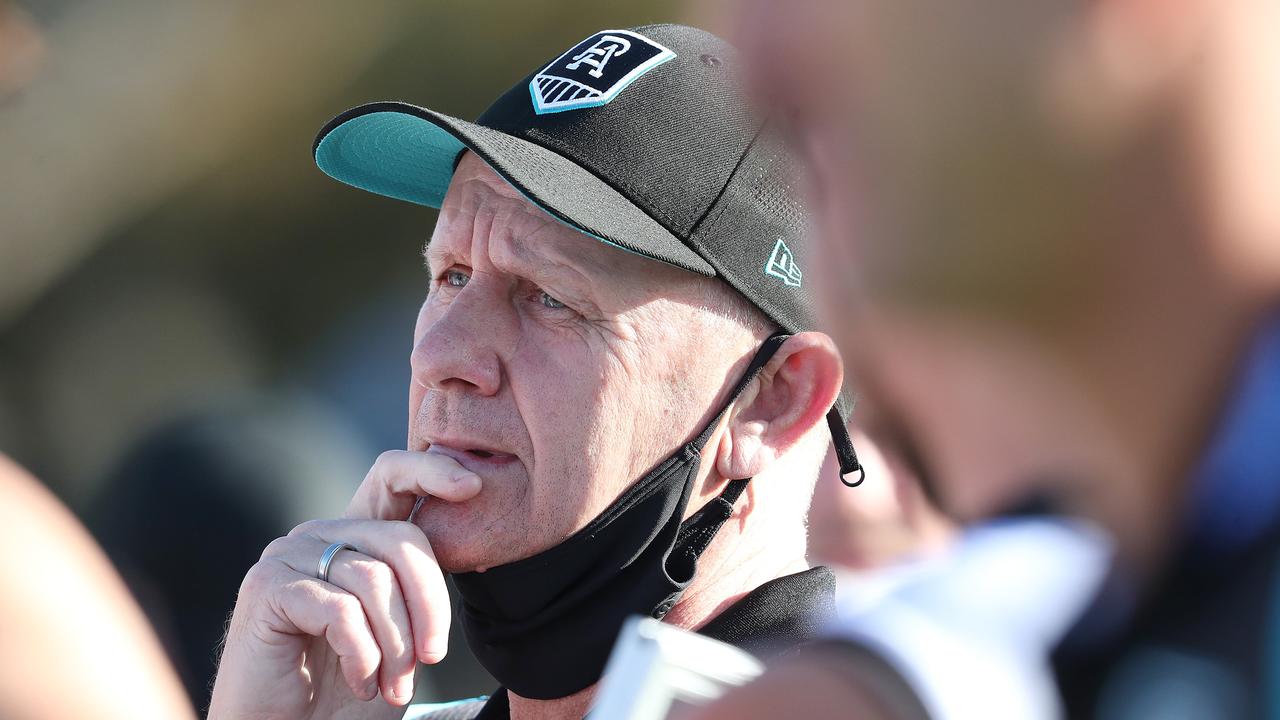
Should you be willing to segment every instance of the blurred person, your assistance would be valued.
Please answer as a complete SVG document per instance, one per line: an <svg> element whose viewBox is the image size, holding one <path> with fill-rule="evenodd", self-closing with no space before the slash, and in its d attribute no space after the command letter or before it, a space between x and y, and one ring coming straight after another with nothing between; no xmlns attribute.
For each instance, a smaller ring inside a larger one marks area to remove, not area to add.
<svg viewBox="0 0 1280 720"><path fill-rule="evenodd" d="M195 717L177 679L151 629L109 561L72 514L42 486L9 459L0 454L0 537L11 551L4 554L0 566L4 580L0 587L0 716L10 720L62 720L66 718L148 718L170 720Z"/></svg>
<svg viewBox="0 0 1280 720"><path fill-rule="evenodd" d="M903 429L895 427L863 397L859 401L851 433L868 479L856 493L849 493L839 471L839 460L830 452L822 465L809 510L808 555L811 561L860 574L894 564L932 556L945 549L954 536L956 524L937 509L926 491L925 470L912 441Z"/></svg>
<svg viewBox="0 0 1280 720"><path fill-rule="evenodd" d="M984 6L865 0L852 3L752 3L742 29L764 91L789 108L799 141L814 161L811 196L819 200L828 308L842 308L837 335L862 380L917 433L946 509L972 521L1021 509L1053 527L1085 570L1062 591L1084 599L1079 609L1009 634L993 623L975 633L976 647L1024 645L1054 679L1072 717L1265 717L1278 713L1275 583L1280 547L1280 317L1280 204L1273 201L1280 159L1280 6L1273 0L1198 0L1176 3L1106 0L1097 3L1007 2ZM778 669L701 717L766 717L782 708L828 718L863 703L866 717L908 717L920 700L936 718L974 697L939 697L934 679L965 665L926 666L906 656L922 650L855 643ZM1028 527L1011 518L977 528L963 544L981 559L1019 551L1017 536L982 544L993 532ZM970 675L969 696L987 694L988 717L1005 711L998 678ZM971 573L953 566L972 594L1012 575L1005 567ZM966 588L924 584L916 595L962 600ZM1064 555L1037 551L1040 565L1057 566ZM932 608L944 621L953 601Z"/></svg>
<svg viewBox="0 0 1280 720"><path fill-rule="evenodd" d="M24 10L8 0L0 0L0 105L18 93L31 82L44 62L47 52L46 44L38 26Z"/></svg>
<svg viewBox="0 0 1280 720"><path fill-rule="evenodd" d="M374 103L346 111L322 128L314 149L320 169L346 184L441 210L425 253L429 277L412 347L407 451L386 451L372 467L342 519L304 523L269 545L241 586L215 685L210 717L400 717L412 693L416 664L443 658L451 615L443 575L448 573L462 598L458 613L471 649L502 686L489 698L409 711L411 717L583 717L623 619L632 614L651 616L760 653L808 641L832 609L834 582L831 570L806 563L804 518L822 457L833 436L845 475L862 475L837 404L844 372L830 337L810 331L801 209L792 197L789 159L744 100L734 50L707 32L676 25L597 32L520 81L473 124L401 102Z"/></svg>

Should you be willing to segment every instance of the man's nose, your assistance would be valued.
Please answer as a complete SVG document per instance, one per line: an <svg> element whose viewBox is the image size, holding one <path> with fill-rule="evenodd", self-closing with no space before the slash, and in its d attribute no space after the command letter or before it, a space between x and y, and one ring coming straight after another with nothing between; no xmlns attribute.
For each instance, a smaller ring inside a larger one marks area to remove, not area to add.
<svg viewBox="0 0 1280 720"><path fill-rule="evenodd" d="M478 293L464 291L457 296L449 306L421 335L411 354L411 368L414 381L430 389L450 389L475 392L485 396L495 395L501 387L502 367L498 348L502 343L501 335L511 330L501 310L481 301Z"/></svg>

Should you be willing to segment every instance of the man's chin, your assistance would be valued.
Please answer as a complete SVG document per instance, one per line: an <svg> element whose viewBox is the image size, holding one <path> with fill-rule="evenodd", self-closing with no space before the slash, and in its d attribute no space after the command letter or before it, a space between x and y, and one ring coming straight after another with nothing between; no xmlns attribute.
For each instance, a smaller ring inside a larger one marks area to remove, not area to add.
<svg viewBox="0 0 1280 720"><path fill-rule="evenodd" d="M518 559L518 554L513 554L512 544L503 541L514 534L505 525L504 518L494 516L472 502L452 503L430 499L418 509L411 521L426 534L440 568L448 573L480 571Z"/></svg>

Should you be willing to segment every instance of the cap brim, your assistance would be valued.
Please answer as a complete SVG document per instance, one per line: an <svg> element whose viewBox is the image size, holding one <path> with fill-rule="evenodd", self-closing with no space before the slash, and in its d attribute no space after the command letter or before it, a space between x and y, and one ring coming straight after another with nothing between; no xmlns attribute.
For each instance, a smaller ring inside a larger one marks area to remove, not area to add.
<svg viewBox="0 0 1280 720"><path fill-rule="evenodd" d="M370 192L434 208L441 207L460 153L469 148L527 198L562 222L605 243L703 275L717 275L712 266L659 223L605 181L565 157L543 147L508 134L406 103L381 101L352 108L328 122L318 134L312 151L321 170L339 181Z"/></svg>

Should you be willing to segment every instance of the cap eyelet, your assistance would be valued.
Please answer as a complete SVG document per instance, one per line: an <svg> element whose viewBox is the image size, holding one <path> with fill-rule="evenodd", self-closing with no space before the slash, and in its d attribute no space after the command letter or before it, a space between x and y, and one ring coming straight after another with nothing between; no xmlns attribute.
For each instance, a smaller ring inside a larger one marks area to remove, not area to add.
<svg viewBox="0 0 1280 720"><path fill-rule="evenodd" d="M701 62L711 68L718 68L724 63L719 57L709 54L702 54L700 57Z"/></svg>

